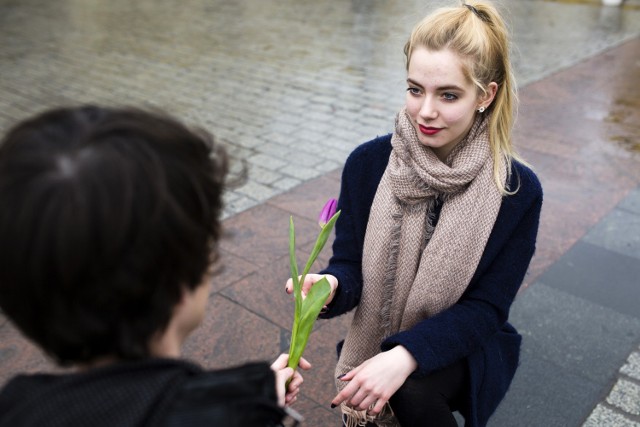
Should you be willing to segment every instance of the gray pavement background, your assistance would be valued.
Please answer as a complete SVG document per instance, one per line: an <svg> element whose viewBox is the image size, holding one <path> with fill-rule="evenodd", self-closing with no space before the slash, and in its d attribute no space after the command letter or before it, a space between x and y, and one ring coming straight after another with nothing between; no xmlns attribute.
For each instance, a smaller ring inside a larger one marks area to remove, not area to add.
<svg viewBox="0 0 640 427"><path fill-rule="evenodd" d="M0 1L0 132L18 119L51 106L72 103L133 104L160 107L212 131L219 138L228 142L236 155L250 164L250 179L246 185L227 194L225 218L339 167L353 147L377 134L387 133L404 98L404 75L402 47L414 23L437 6L458 4L452 0L394 2L382 0L320 1L310 0L185 0L181 1L127 0L4 0ZM640 34L640 9L636 1L628 1L626 7L601 7L590 2L554 2L534 0L500 0L514 35L514 66L521 87Z"/></svg>
<svg viewBox="0 0 640 427"><path fill-rule="evenodd" d="M524 336L521 363L509 393L490 422L490 426L511 426L518 419L518 426L582 426L589 427L603 426L640 427L640 254L640 187L634 190L518 297L512 308L510 320ZM583 414L590 414L586 421Z"/></svg>

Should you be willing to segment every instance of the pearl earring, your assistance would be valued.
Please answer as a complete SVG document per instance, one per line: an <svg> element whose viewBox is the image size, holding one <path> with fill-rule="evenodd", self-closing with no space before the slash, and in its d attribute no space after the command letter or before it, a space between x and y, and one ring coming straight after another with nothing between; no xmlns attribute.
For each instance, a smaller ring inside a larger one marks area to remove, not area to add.
<svg viewBox="0 0 640 427"><path fill-rule="evenodd" d="M482 106L477 110L479 113L483 113L485 111L485 107L483 106Z"/></svg>

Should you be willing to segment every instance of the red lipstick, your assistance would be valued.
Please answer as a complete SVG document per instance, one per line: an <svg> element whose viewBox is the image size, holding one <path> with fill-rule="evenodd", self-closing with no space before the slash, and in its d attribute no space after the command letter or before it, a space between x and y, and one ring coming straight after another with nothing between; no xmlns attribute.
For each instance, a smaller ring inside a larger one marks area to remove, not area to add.
<svg viewBox="0 0 640 427"><path fill-rule="evenodd" d="M429 135L429 136L434 135L441 131L442 129L443 128L428 127L421 125L419 125L419 128L422 134Z"/></svg>

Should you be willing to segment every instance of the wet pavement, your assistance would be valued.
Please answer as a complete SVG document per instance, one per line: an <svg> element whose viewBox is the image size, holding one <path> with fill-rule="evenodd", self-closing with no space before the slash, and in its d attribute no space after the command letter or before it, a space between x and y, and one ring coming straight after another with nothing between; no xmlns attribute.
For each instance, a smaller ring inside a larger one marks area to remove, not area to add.
<svg viewBox="0 0 640 427"><path fill-rule="evenodd" d="M271 359L287 346L294 303L282 289L288 274L287 225L290 214L296 222L300 258L309 253L317 232L316 217L326 198L338 196L341 167L349 152L360 143L391 131L394 116L404 100L403 43L413 24L436 5L455 2L358 0L337 2L186 0L182 1L66 0L2 0L0 8L0 132L19 119L51 106L92 102L113 105L131 104L158 107L210 130L249 166L249 183L226 194L225 228L229 237L221 244L226 270L214 280L206 322L187 343L185 355L212 369L255 359ZM514 34L514 62L522 100L514 140L524 157L532 163L543 184L545 196L538 247L522 291L512 309L512 321L524 335L522 362L510 392L489 425L496 426L640 426L640 1L626 1L623 7L605 7L594 1L560 1L512 0L503 2ZM345 335L351 316L316 323L306 355L314 364L295 408L305 416L307 426L339 425L337 413L328 407L333 391L334 344ZM18 372L53 368L46 358L20 337L0 313L0 384ZM329 251L323 252L317 270L328 259Z"/></svg>

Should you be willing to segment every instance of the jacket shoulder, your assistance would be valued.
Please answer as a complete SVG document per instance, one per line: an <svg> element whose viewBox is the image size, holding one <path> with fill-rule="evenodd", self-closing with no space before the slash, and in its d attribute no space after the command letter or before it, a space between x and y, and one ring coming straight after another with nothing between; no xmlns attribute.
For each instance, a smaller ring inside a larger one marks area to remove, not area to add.
<svg viewBox="0 0 640 427"><path fill-rule="evenodd" d="M378 137L362 144L355 148L347 159L343 171L343 182L354 184L360 187L366 183L368 187L376 188L388 163L391 151L391 134Z"/></svg>
<svg viewBox="0 0 640 427"><path fill-rule="evenodd" d="M379 136L356 147L349 156L346 163L348 165L365 161L381 161L386 163L391 152L391 140L392 134L388 134L383 136Z"/></svg>
<svg viewBox="0 0 640 427"><path fill-rule="evenodd" d="M275 426L285 417L285 411L277 403L274 374L266 363L252 363L243 366L215 371L206 371L187 379L182 385L172 400L171 408L163 426L168 427L189 425L194 426L220 425L231 426Z"/></svg>
<svg viewBox="0 0 640 427"><path fill-rule="evenodd" d="M510 184L511 190L520 189L532 195L541 197L543 193L542 186L535 172L529 167L515 160L512 163Z"/></svg>

